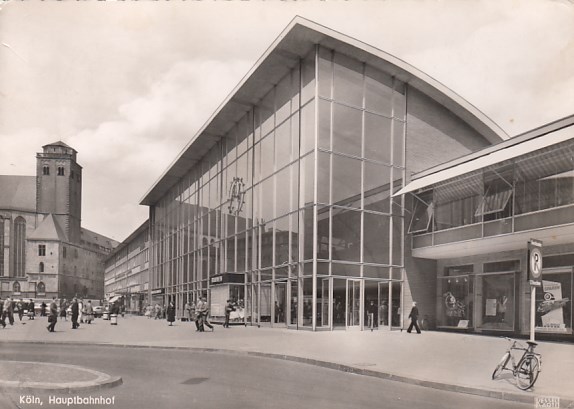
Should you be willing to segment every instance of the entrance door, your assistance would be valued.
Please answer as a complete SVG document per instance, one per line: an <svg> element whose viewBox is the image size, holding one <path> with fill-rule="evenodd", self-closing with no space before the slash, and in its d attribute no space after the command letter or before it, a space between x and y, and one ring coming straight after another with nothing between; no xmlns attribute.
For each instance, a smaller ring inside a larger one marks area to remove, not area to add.
<svg viewBox="0 0 574 409"><path fill-rule="evenodd" d="M389 323L391 322L390 314L391 312L389 299L390 287L389 282L384 282L378 284L379 302L379 313L378 317L379 323L379 327L382 329L389 329L390 327Z"/></svg>
<svg viewBox="0 0 574 409"><path fill-rule="evenodd" d="M274 316L274 322L279 325L286 326L286 314L285 314L287 306L287 282L277 282L275 285L275 293Z"/></svg>
<svg viewBox="0 0 574 409"><path fill-rule="evenodd" d="M361 316L360 312L361 302L361 292L360 288L361 282L360 280L347 279L347 291L346 309L347 325L347 329L356 328L360 328L361 322Z"/></svg>

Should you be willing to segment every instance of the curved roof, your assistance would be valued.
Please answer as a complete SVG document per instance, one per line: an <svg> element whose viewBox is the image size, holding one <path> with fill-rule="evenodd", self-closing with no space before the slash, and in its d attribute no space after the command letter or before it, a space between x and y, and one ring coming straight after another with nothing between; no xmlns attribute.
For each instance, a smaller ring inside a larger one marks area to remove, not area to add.
<svg viewBox="0 0 574 409"><path fill-rule="evenodd" d="M300 17L296 17L280 35L205 124L142 199L140 204L153 205L211 149L243 115L272 89L297 63L309 53L316 44L338 51L381 70L418 89L447 108L492 143L508 139L508 135L489 118L466 100L433 78L400 59L365 43Z"/></svg>

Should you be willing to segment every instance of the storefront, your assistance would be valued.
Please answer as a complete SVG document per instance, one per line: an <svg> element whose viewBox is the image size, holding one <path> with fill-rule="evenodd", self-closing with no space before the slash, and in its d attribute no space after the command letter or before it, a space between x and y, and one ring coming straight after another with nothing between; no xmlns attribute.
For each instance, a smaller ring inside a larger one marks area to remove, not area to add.
<svg viewBox="0 0 574 409"><path fill-rule="evenodd" d="M210 320L215 323L223 323L225 320L225 310L228 300L233 304L235 310L230 313L230 324L245 324L251 319L250 314L246 314L245 301L245 273L222 273L214 276L210 278Z"/></svg>

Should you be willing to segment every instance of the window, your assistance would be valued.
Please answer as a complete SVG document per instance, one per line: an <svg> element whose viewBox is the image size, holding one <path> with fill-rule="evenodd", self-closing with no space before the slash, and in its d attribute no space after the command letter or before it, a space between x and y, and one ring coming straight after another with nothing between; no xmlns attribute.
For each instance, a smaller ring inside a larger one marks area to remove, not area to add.
<svg viewBox="0 0 574 409"><path fill-rule="evenodd" d="M57 175L60 176L64 176L65 174L65 170L63 166L58 166L57 171Z"/></svg>
<svg viewBox="0 0 574 409"><path fill-rule="evenodd" d="M62 253L64 259L65 257L66 259L67 253L67 249L64 245Z"/></svg>
<svg viewBox="0 0 574 409"><path fill-rule="evenodd" d="M41 256L45 256L46 254L46 246L44 244L40 244L39 246L38 244L38 255Z"/></svg>
<svg viewBox="0 0 574 409"><path fill-rule="evenodd" d="M13 288L13 292L17 294L19 294L21 291L21 287L20 283L16 281L15 283L14 281Z"/></svg>
<svg viewBox="0 0 574 409"><path fill-rule="evenodd" d="M14 226L14 244L15 242L14 251L14 272L16 277L25 277L25 263L26 233L26 221L23 217L19 216L15 219Z"/></svg>
<svg viewBox="0 0 574 409"><path fill-rule="evenodd" d="M413 208L412 217L409 228L409 233L423 233L428 231L434 214L434 207L432 201L432 191L428 191L416 196L415 196Z"/></svg>
<svg viewBox="0 0 574 409"><path fill-rule="evenodd" d="M37 293L40 294L45 294L46 290L45 288L45 284L43 282L39 282L37 285Z"/></svg>
<svg viewBox="0 0 574 409"><path fill-rule="evenodd" d="M475 216L488 215L497 213L502 212L506 209L509 203L509 200L512 194L512 190L504 190L496 192L487 193L483 199L475 212Z"/></svg>
<svg viewBox="0 0 574 409"><path fill-rule="evenodd" d="M44 264L45 263L41 262L39 264L39 272L42 273L44 272Z"/></svg>
<svg viewBox="0 0 574 409"><path fill-rule="evenodd" d="M50 175L50 170L49 166L45 165L43 167L43 175Z"/></svg>

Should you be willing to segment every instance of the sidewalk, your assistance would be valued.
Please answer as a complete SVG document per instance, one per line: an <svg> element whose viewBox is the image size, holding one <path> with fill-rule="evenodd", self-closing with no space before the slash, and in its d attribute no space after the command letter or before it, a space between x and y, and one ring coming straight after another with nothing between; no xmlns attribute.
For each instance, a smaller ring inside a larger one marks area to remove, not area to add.
<svg viewBox="0 0 574 409"><path fill-rule="evenodd" d="M389 379L441 389L533 404L536 396L561 397L561 407L574 407L574 345L540 341L537 351L542 354L542 371L533 391L523 392L514 386L512 377L491 381L491 373L508 345L504 339L494 337L438 332L425 332L421 335L397 331L339 331L317 332L237 326L226 329L216 325L214 332L196 333L194 323L176 322L172 328L163 320L127 316L118 320L118 325L99 319L89 325L82 325L79 330L72 330L70 322L58 321L55 333L47 333L47 318L18 322L0 331L0 341L39 342L74 342L146 347L192 348L208 351L216 350L298 361L344 371Z"/></svg>

